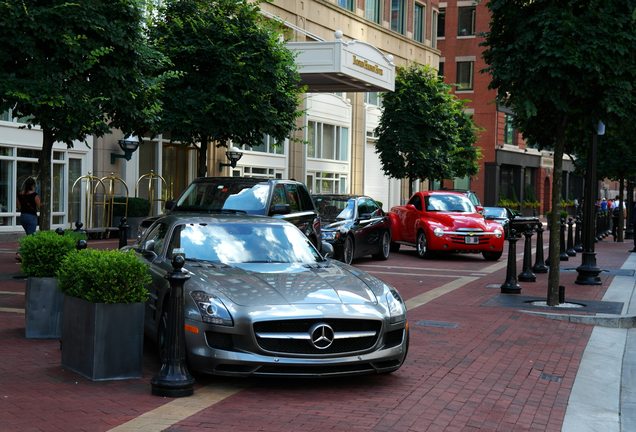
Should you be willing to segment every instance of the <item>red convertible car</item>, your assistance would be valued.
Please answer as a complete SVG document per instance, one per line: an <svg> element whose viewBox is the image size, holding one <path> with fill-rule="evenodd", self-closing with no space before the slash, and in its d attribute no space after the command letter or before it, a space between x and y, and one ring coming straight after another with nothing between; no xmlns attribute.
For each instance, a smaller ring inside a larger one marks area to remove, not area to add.
<svg viewBox="0 0 636 432"><path fill-rule="evenodd" d="M471 201L462 193L447 191L422 191L414 194L406 205L393 207L388 214L391 220L391 251L398 251L401 244L409 245L415 247L419 256L423 258L427 256L432 252L448 252L481 253L486 260L498 260L502 255L504 244L504 231L501 225L494 221L485 219L483 215L478 213Z"/></svg>

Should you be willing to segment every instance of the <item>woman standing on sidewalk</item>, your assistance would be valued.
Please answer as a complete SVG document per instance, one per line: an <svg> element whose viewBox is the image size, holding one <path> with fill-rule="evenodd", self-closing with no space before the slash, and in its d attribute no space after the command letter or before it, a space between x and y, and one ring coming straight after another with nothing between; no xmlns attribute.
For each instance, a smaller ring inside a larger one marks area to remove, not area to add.
<svg viewBox="0 0 636 432"><path fill-rule="evenodd" d="M33 234L36 230L37 224L37 213L41 204L40 198L35 190L36 182L31 176L25 180L22 190L17 194L17 208L21 213L20 219L22 227L23 227L27 235Z"/></svg>

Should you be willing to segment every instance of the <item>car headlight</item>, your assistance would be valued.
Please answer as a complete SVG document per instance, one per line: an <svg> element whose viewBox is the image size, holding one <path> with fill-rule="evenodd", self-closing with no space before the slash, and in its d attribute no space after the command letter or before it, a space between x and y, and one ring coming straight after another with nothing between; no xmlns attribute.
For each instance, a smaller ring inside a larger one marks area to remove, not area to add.
<svg viewBox="0 0 636 432"><path fill-rule="evenodd" d="M434 235L437 237L442 237L444 234L444 230L442 228L438 227L436 227L433 231Z"/></svg>
<svg viewBox="0 0 636 432"><path fill-rule="evenodd" d="M332 241L337 239L339 233L336 231L322 231L322 234L323 240L332 240Z"/></svg>
<svg viewBox="0 0 636 432"><path fill-rule="evenodd" d="M495 237L497 238L501 238L502 236L502 231L499 229L495 229L494 232Z"/></svg>
<svg viewBox="0 0 636 432"><path fill-rule="evenodd" d="M400 296L396 290L392 289L387 293L386 298L388 305L389 312L390 316L390 322L393 323L404 321L406 318L406 308Z"/></svg>
<svg viewBox="0 0 636 432"><path fill-rule="evenodd" d="M229 312L221 300L217 297L201 291L195 291L190 294L195 302L201 315L202 321L205 322L218 325L233 326L233 320Z"/></svg>

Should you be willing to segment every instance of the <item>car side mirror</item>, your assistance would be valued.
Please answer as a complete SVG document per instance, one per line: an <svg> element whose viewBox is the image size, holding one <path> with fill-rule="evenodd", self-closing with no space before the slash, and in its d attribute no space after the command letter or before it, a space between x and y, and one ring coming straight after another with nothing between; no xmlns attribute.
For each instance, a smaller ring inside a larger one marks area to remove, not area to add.
<svg viewBox="0 0 636 432"><path fill-rule="evenodd" d="M169 210L173 210L176 205L176 202L172 200L168 200L165 205L165 209L171 211Z"/></svg>
<svg viewBox="0 0 636 432"><path fill-rule="evenodd" d="M372 218L373 217L371 213L362 213L364 214L360 214L358 219L361 220L368 220Z"/></svg>
<svg viewBox="0 0 636 432"><path fill-rule="evenodd" d="M475 206L477 212L479 213L483 213L484 209L484 208L485 207L477 205L479 206Z"/></svg>
<svg viewBox="0 0 636 432"><path fill-rule="evenodd" d="M290 212L290 205L288 204L274 204L271 208L270 215L282 215L289 214Z"/></svg>
<svg viewBox="0 0 636 432"><path fill-rule="evenodd" d="M152 239L144 242L141 249L144 255L151 255L156 257L157 255L155 251L154 250L155 245L155 241L156 240Z"/></svg>
<svg viewBox="0 0 636 432"><path fill-rule="evenodd" d="M321 241L321 251L324 258L332 258L334 255L334 250L333 246L329 243L325 241Z"/></svg>

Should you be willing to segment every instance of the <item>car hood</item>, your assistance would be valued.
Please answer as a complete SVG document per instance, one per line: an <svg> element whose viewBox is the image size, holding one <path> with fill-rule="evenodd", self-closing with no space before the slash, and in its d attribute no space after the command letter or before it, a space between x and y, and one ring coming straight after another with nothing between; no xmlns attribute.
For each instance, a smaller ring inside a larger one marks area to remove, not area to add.
<svg viewBox="0 0 636 432"><path fill-rule="evenodd" d="M338 264L332 261L326 265L322 264L310 265L269 263L265 264L245 264L213 268L193 267L188 269L192 274L192 279L199 287L190 286L192 290L199 289L217 291L239 306L311 304L364 304L377 302L376 294L381 294L383 287L381 281L352 267Z"/></svg>
<svg viewBox="0 0 636 432"><path fill-rule="evenodd" d="M451 214L445 213L433 213L432 217L428 218L432 221L435 221L448 227L456 229L459 228L468 228L481 229L485 231L489 230L488 225L483 217L478 214L465 214L455 213Z"/></svg>

